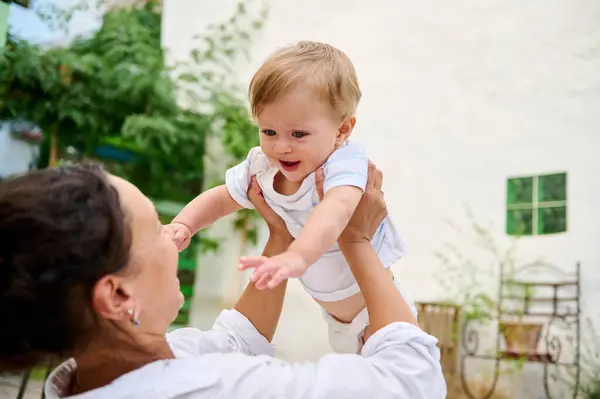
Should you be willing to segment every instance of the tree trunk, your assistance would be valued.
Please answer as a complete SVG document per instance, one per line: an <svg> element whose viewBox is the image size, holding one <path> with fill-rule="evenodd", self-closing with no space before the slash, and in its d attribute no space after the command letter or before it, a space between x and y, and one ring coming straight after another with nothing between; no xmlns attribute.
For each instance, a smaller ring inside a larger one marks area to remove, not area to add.
<svg viewBox="0 0 600 399"><path fill-rule="evenodd" d="M58 129L56 124L54 124L51 131L50 140L50 150L48 166L50 167L54 167L58 160Z"/></svg>

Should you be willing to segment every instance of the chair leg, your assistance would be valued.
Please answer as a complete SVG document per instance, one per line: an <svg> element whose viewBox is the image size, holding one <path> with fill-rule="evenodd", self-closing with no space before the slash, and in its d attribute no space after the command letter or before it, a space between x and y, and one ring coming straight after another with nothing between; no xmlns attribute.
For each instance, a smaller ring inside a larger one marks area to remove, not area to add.
<svg viewBox="0 0 600 399"><path fill-rule="evenodd" d="M32 370L28 370L23 374L17 397L16 399L23 399L24 395L26 391L30 376Z"/></svg>
<svg viewBox="0 0 600 399"><path fill-rule="evenodd" d="M48 365L48 367L46 371L43 383L41 395L40 399L45 399L45 384L49 376L52 371L52 365Z"/></svg>

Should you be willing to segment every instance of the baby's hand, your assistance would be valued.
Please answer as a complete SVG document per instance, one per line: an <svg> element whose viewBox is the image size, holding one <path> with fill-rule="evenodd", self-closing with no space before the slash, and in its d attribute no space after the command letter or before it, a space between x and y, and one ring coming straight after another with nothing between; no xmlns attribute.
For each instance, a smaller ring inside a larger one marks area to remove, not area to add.
<svg viewBox="0 0 600 399"><path fill-rule="evenodd" d="M181 223L172 223L164 226L163 228L168 230L172 237L173 241L177 247L180 252L187 248L190 242L192 234L188 227Z"/></svg>
<svg viewBox="0 0 600 399"><path fill-rule="evenodd" d="M309 266L303 258L297 253L291 251L287 251L283 253L269 258L264 256L242 257L240 261L239 269L244 270L251 268L255 269L251 279L255 284L258 289L268 288L272 289L288 278L293 277L300 277L305 273Z"/></svg>

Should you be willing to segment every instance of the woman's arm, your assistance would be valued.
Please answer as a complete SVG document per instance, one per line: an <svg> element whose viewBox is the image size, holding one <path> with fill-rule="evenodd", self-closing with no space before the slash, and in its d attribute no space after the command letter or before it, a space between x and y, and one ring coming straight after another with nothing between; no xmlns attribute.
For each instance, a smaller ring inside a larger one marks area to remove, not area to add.
<svg viewBox="0 0 600 399"><path fill-rule="evenodd" d="M265 339L271 342L277 326L283 305L283 300L286 292L287 280L272 290L261 290L257 289L254 283L250 282L234 307L238 312L245 316ZM263 252L263 256L273 256L285 251L293 239L286 230L287 237L271 233L268 241Z"/></svg>
<svg viewBox="0 0 600 399"><path fill-rule="evenodd" d="M283 284L270 292L263 290L258 290L254 284L250 282L234 308L239 312L247 317L259 332L270 342L275 332L281 312L287 284ZM265 201L255 177L252 177L248 191L248 198L265 221L268 227L269 235L268 241L263 252L263 257L269 257L284 252L294 240L282 218L269 207Z"/></svg>
<svg viewBox="0 0 600 399"><path fill-rule="evenodd" d="M290 363L268 356L245 356L239 353L220 354L173 360L168 368L161 367L157 374L164 381L172 381L174 388L181 392L183 388L189 397L204 397L210 393L217 397L243 399L269 398L322 399L348 399L357 398L398 399L446 399L446 386L441 369L436 339L409 323L393 323L376 332L363 347L362 355L334 354L324 356L317 362Z"/></svg>
<svg viewBox="0 0 600 399"><path fill-rule="evenodd" d="M363 347L361 355L335 354L324 356L316 363L289 363L266 357L252 357L235 355L210 359L210 364L221 365L216 370L222 385L221 396L241 399L259 397L293 397L299 399L352 398L363 398L372 397L380 399L410 398L415 399L442 399L446 397L446 385L442 372L437 340L419 329L407 305L399 294L368 243L375 230L385 216L386 212L380 189L381 176L371 167L368 188L340 239L340 245L365 296L374 332Z"/></svg>
<svg viewBox="0 0 600 399"><path fill-rule="evenodd" d="M411 324L393 323L375 333L363 348L362 355L344 354L332 354L323 356L316 362L291 363L270 357L233 356L220 358L218 362L224 366L218 370L223 388L222 396L236 399L266 398L327 399L331 398L424 399L445 399L447 393L439 359L439 350L436 345L437 340Z"/></svg>
<svg viewBox="0 0 600 399"><path fill-rule="evenodd" d="M253 283L249 283L233 310L226 310L221 313L215 322L213 329L205 332L190 328L179 329L169 334L169 341L176 354L188 354L195 355L219 352L224 353L238 352L250 355L273 355L275 351L271 344L280 316L286 289L286 282L273 290L258 290ZM269 231L269 237L262 256L271 256L285 251L293 240L283 220L266 204L254 177L252 178L248 193L248 198L267 223Z"/></svg>
<svg viewBox="0 0 600 399"><path fill-rule="evenodd" d="M368 335L394 322L405 322L418 326L417 320L412 313L409 306L397 289L369 241L387 214L386 206L381 189L383 177L381 172L370 162L368 172L369 176L366 189L361 202L338 241L341 249L346 259L364 297L370 320Z"/></svg>
<svg viewBox="0 0 600 399"><path fill-rule="evenodd" d="M295 364L267 358L258 359L242 358L231 359L236 365L236 373L228 376L227 386L229 396L244 399L259 393L261 397L292 397L300 399L329 398L364 398L393 399L400 398L423 399L442 399L446 397L446 385L442 372L437 340L419 328L408 306L393 284L370 244L369 240L387 213L381 192L381 174L370 165L369 180L365 193L342 235L339 242L362 291L369 311L373 334L364 345L360 355L336 354L324 356L316 363Z"/></svg>
<svg viewBox="0 0 600 399"><path fill-rule="evenodd" d="M265 360L262 368L252 363L251 369L241 377L231 392L233 397L246 398L245 392L263 392L264 397L290 397L292 392L295 398L355 398L372 397L380 399L404 398L419 399L442 399L446 397L446 385L442 372L437 340L420 329L408 305L398 291L378 258L369 241L387 213L381 190L382 174L370 163L368 184L362 199L339 240L340 246L364 295L369 313L372 334L365 344L360 355L326 355L316 364L291 364L272 359ZM317 186L321 190L322 176L317 175Z"/></svg>

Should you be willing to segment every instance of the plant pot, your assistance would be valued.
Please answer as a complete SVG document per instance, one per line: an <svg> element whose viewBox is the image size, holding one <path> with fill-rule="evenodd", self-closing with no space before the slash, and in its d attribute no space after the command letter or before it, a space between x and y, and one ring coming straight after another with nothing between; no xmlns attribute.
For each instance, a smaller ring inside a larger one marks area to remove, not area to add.
<svg viewBox="0 0 600 399"><path fill-rule="evenodd" d="M536 354L544 324L538 323L506 322L500 322L499 328L503 335L506 343L506 350L511 353L526 354Z"/></svg>

